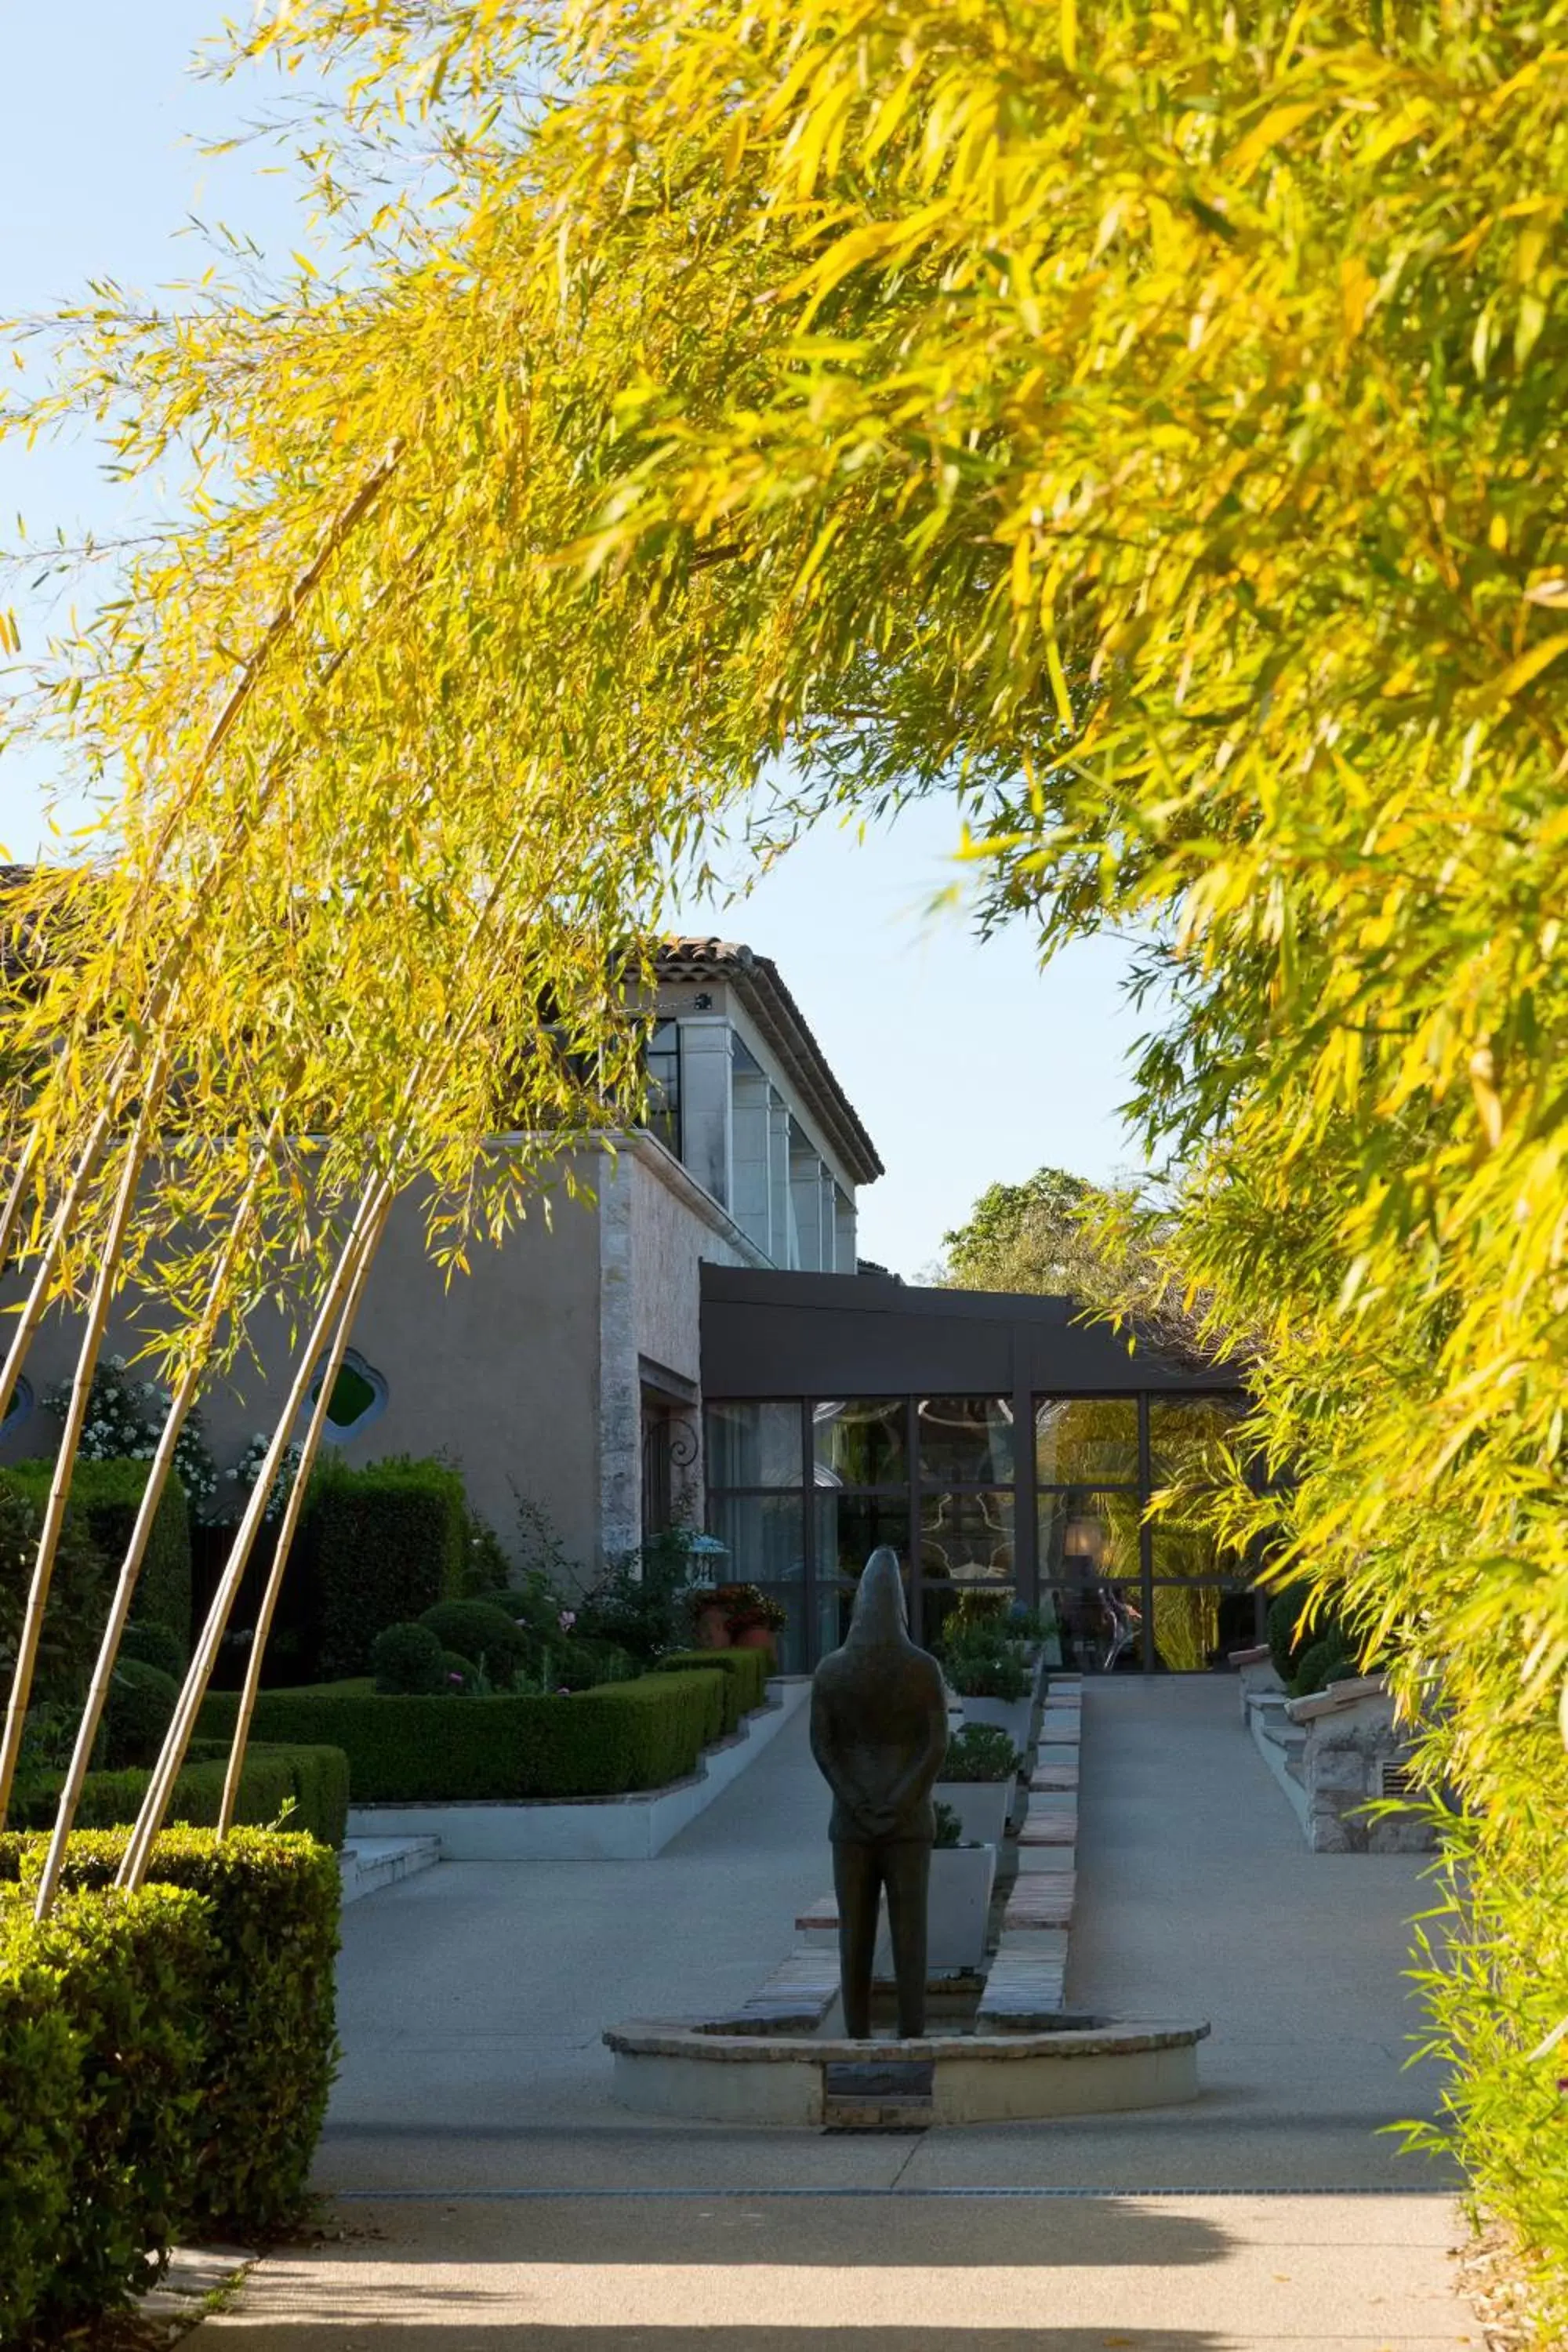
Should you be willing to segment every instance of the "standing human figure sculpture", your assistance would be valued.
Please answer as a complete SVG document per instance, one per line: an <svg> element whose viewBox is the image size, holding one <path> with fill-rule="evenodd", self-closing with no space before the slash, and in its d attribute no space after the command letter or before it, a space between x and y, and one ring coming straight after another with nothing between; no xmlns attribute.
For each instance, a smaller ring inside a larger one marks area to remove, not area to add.
<svg viewBox="0 0 1568 2352"><path fill-rule="evenodd" d="M859 1580L847 1640L818 1664L812 1682L811 1750L834 1795L831 1824L845 2029L851 2038L869 2038L872 1971L881 1891L886 1887L900 2038L920 2038L925 2031L928 1887L935 1823L931 1794L947 1747L947 1701L941 1668L910 1636L900 1568L895 1552L884 1546L873 1552Z"/></svg>

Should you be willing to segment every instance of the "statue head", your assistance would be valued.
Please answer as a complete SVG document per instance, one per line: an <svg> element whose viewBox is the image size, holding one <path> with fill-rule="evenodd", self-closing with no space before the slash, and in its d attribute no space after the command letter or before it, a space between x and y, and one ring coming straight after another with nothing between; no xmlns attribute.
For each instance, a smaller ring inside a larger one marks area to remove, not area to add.
<svg viewBox="0 0 1568 2352"><path fill-rule="evenodd" d="M898 1556L889 1546L880 1546L872 1552L858 1580L845 1646L876 1645L911 1646L908 1632L908 1612L902 1576Z"/></svg>

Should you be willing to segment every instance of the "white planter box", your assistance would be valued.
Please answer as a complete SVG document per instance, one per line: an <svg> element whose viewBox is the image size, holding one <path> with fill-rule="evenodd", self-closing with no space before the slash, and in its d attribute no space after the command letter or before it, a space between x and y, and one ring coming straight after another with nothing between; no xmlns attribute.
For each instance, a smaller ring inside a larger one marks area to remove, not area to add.
<svg viewBox="0 0 1568 2352"><path fill-rule="evenodd" d="M928 1908L928 1969L934 1972L979 1969L984 1958L987 1921L996 1867L996 1850L994 1843L932 1849Z"/></svg>
<svg viewBox="0 0 1568 2352"><path fill-rule="evenodd" d="M994 1726L1007 1732L1017 1749L1026 1749L1034 1702L1030 1696L1016 1701L966 1696L962 1701L964 1722Z"/></svg>
<svg viewBox="0 0 1568 2352"><path fill-rule="evenodd" d="M959 1815L964 1842L999 1845L1005 1832L1011 1799L1017 1784L1016 1776L1002 1782L938 1781L932 1791L935 1800L951 1807Z"/></svg>

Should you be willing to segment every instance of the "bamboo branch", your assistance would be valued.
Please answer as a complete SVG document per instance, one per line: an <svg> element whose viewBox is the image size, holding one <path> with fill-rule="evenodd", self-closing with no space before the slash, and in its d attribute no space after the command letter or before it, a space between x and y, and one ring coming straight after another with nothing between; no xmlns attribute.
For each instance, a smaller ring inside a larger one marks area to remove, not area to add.
<svg viewBox="0 0 1568 2352"><path fill-rule="evenodd" d="M125 1166L112 1211L91 1296L60 1447L50 1485L20 1638L0 1752L0 1826L5 1821L25 1726L56 1552L68 1499L70 1484L110 1306L118 1279L120 1257L149 1144L161 1107L168 1054L160 1046L145 1089L142 1107L127 1147Z"/></svg>
<svg viewBox="0 0 1568 2352"><path fill-rule="evenodd" d="M29 1130L22 1150L4 1210L0 1214L0 1272L3 1272L9 1258L26 1195L26 1187L37 1153L39 1139L37 1129Z"/></svg>
<svg viewBox="0 0 1568 2352"><path fill-rule="evenodd" d="M0 1373L0 1420L8 1412L21 1370L46 1307L56 1265L111 1127L118 1088L112 1078L107 1089L105 1104L95 1121L49 1231L37 1272ZM29 1138L29 1149L37 1148L36 1129Z"/></svg>
<svg viewBox="0 0 1568 2352"><path fill-rule="evenodd" d="M345 1249L344 1257L354 1256L353 1269L329 1354L321 1369L310 1421L301 1444L300 1456L289 1495L252 1641L236 1724L217 1827L220 1839L232 1827L266 1647L289 1552L327 1418L330 1402L377 1245L384 1232L393 1199L392 1178L383 1178L379 1197L359 1220Z"/></svg>
<svg viewBox="0 0 1568 2352"><path fill-rule="evenodd" d="M265 1515L271 1488L285 1458L289 1433L308 1396L312 1372L331 1335L356 1265L353 1249L390 1188L388 1179L378 1176L365 1192L347 1244L338 1261L296 1370L267 1454L259 1469L184 1684L176 1708L115 1883L131 1890L143 1884L154 1843L184 1759L228 1619Z"/></svg>
<svg viewBox="0 0 1568 2352"><path fill-rule="evenodd" d="M69 1838L109 1693L113 1670L153 1525L174 1460L178 1440L199 1388L207 1352L220 1318L234 1263L254 1213L257 1191L281 1123L275 1116L257 1159L216 1265L203 1313L189 1340L186 1364L154 1453L99 1653L36 1898L34 1916L42 1922L53 1908Z"/></svg>

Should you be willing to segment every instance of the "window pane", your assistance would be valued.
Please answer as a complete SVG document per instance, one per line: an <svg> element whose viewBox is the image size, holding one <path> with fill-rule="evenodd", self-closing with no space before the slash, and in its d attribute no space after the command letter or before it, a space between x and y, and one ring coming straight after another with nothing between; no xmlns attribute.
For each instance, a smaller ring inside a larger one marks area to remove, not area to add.
<svg viewBox="0 0 1568 2352"><path fill-rule="evenodd" d="M1099 1673L1138 1670L1142 1663L1142 1602L1135 1582L1108 1583L1087 1581L1042 1589L1041 1607L1054 1623L1045 1641L1046 1661L1068 1672Z"/></svg>
<svg viewBox="0 0 1568 2352"><path fill-rule="evenodd" d="M728 1559L714 1562L714 1581L747 1581L764 1586L799 1583L804 1578L804 1525L802 1499L797 1496L721 1496L710 1497L710 1531L727 1547Z"/></svg>
<svg viewBox="0 0 1568 2352"><path fill-rule="evenodd" d="M905 1435L906 1405L903 1397L878 1399L825 1401L813 1405L815 1477L818 1486L882 1486L900 1484L908 1477Z"/></svg>
<svg viewBox="0 0 1568 2352"><path fill-rule="evenodd" d="M1248 1564L1244 1555L1218 1541L1211 1531L1188 1517L1160 1515L1152 1523L1152 1573L1157 1580L1187 1580L1226 1579L1242 1585L1248 1580Z"/></svg>
<svg viewBox="0 0 1568 2352"><path fill-rule="evenodd" d="M808 1663L806 1654L808 1629L804 1591L799 1582L784 1585L770 1585L759 1580L746 1580L757 1582L764 1596L777 1601L785 1611L785 1624L773 1634L773 1649L777 1670L784 1675L805 1672Z"/></svg>
<svg viewBox="0 0 1568 2352"><path fill-rule="evenodd" d="M1170 1672L1203 1672L1222 1662L1226 1648L1242 1644L1221 1637L1222 1606L1229 1597L1215 1586L1155 1585L1152 1594L1152 1626L1155 1663Z"/></svg>
<svg viewBox="0 0 1568 2352"><path fill-rule="evenodd" d="M1139 1477L1138 1412L1136 1398L1044 1398L1036 1401L1036 1439L1037 1479L1043 1486L1137 1483Z"/></svg>
<svg viewBox="0 0 1568 2352"><path fill-rule="evenodd" d="M860 1496L819 1493L816 1498L816 1573L820 1581L837 1575L857 1580L872 1551L881 1545L890 1545L906 1569L910 1559L910 1527L907 1505L899 1499Z"/></svg>
<svg viewBox="0 0 1568 2352"><path fill-rule="evenodd" d="M706 1418L708 1485L714 1488L752 1486L799 1488L802 1475L800 1405L791 1402L710 1403Z"/></svg>
<svg viewBox="0 0 1568 2352"><path fill-rule="evenodd" d="M681 1130L680 1078L680 1034L678 1024L668 1020L654 1026L645 1049L647 1092L646 1116L648 1129L678 1159L680 1155Z"/></svg>
<svg viewBox="0 0 1568 2352"><path fill-rule="evenodd" d="M917 1434L920 1476L927 1483L958 1482L983 1485L1011 1483L1014 1476L1013 1416L1010 1401L993 1397L934 1397L919 1400Z"/></svg>
<svg viewBox="0 0 1568 2352"><path fill-rule="evenodd" d="M1043 1495L1039 1501L1039 1561L1041 1582L1072 1586L1106 1580L1136 1580L1140 1572L1139 1525L1141 1513L1137 1493L1094 1494L1079 1491Z"/></svg>
<svg viewBox="0 0 1568 2352"><path fill-rule="evenodd" d="M922 1496L920 1504L921 1564L923 1578L1011 1584L1014 1570L1014 1496L1010 1489L976 1492L950 1492Z"/></svg>
<svg viewBox="0 0 1568 2352"><path fill-rule="evenodd" d="M1237 1393L1150 1399L1150 1433L1152 1479L1156 1486L1176 1483L1215 1485L1227 1476L1220 1456L1246 1410L1245 1401Z"/></svg>

